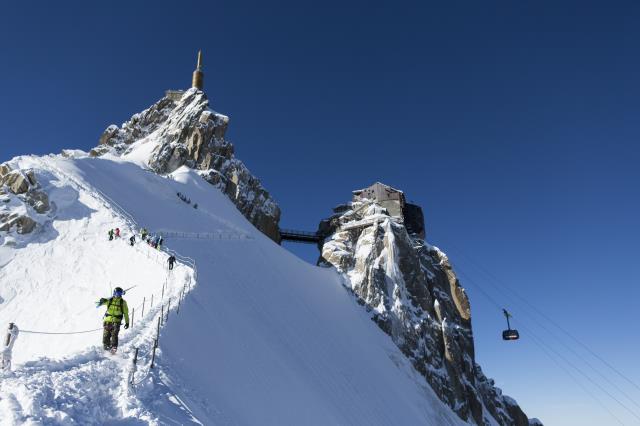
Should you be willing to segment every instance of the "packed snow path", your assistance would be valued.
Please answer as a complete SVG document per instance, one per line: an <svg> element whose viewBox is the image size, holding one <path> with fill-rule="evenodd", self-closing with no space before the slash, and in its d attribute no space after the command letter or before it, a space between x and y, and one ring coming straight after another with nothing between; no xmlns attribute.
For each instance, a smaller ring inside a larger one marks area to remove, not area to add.
<svg viewBox="0 0 640 426"><path fill-rule="evenodd" d="M51 190L66 191L66 197L57 196L57 215L38 241L0 253L6 263L0 278L12 285L14 294L0 305L0 324L12 321L31 330L74 330L100 321L92 302L107 291L109 281L139 285L129 296L136 307L149 292L157 294L167 269L123 242L119 248L106 241L106 230L122 219L120 210L151 231L163 229L185 234L232 233L249 237L225 240L178 238L166 240L166 245L197 262L197 283L182 304L179 315L172 315L161 333L158 368L147 374L149 348L154 338L156 313L145 314L146 321L123 333L122 353L111 359L94 348L101 335L78 335L63 343L29 344L24 334L18 337L15 348L16 371L0 383L0 416L6 424L103 424L129 422L133 424L281 425L314 424L386 425L405 424L459 425L464 423L437 398L430 387L346 289L336 271L311 266L280 247L253 228L226 197L191 170L180 169L167 178L148 173L138 165L114 159L47 157L42 161L27 157L15 160L44 174L59 170L81 183L71 195L67 184L51 177ZM127 383L131 348L141 346L142 356L136 379L140 384L129 390ZM176 192L187 193L200 204L197 210L177 199ZM178 293L191 270L185 266L184 276L170 287ZM69 300L61 315L53 301L63 296ZM62 275L51 283L51 268ZM96 193L111 201L107 206L95 197ZM36 359L55 351L51 359ZM30 304L30 298L38 298L39 305ZM40 258L30 271L28 263Z"/></svg>

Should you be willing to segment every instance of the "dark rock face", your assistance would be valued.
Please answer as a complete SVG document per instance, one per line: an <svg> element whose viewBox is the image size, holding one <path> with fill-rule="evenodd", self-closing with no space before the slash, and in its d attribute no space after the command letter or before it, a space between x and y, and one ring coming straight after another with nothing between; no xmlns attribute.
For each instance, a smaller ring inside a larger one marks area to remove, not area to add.
<svg viewBox="0 0 640 426"><path fill-rule="evenodd" d="M343 206L331 217L321 222L319 231L328 237L323 244L320 262L335 266L346 278L347 286L372 315L373 320L387 333L429 383L442 400L447 404L463 419L480 425L489 424L491 417L500 424L522 426L529 425L528 418L511 398L504 397L491 380L486 378L475 360L470 304L464 288L460 284L446 255L437 248L429 245L420 237L425 231L415 228L416 223L424 223L421 210L409 212L418 219L411 225L389 214L388 210L372 200L354 201L346 210ZM413 232L407 232L410 226L414 226Z"/></svg>
<svg viewBox="0 0 640 426"><path fill-rule="evenodd" d="M146 140L157 144L148 161L149 168L160 174L168 174L180 167L185 166L199 170L204 179L224 191L248 220L264 233L275 241L279 242L279 229L280 209L270 195L262 186L259 180L253 176L242 162L234 157L234 146L224 138L229 119L225 116L209 109L209 103L204 92L194 89L189 89L177 101L175 97L166 97L142 113L136 114L120 128L114 125L109 126L100 138L100 145L92 151L90 155L102 155L108 152L118 155L126 154L134 142Z"/></svg>

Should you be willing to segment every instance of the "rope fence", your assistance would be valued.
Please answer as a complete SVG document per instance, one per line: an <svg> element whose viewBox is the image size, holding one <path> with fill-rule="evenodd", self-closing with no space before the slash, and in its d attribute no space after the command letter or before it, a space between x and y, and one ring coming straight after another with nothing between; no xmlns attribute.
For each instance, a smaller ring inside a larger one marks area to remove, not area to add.
<svg viewBox="0 0 640 426"><path fill-rule="evenodd" d="M128 385L133 385L140 384L148 375L154 367L157 358L156 351L159 347L160 333L163 326L167 324L171 311L175 311L175 315L179 315L181 305L187 294L192 288L191 275L188 275L179 291L177 296L170 296L165 300L164 295L166 284L166 279L162 286L156 332L151 349L147 352L147 358L150 357L149 368L142 379L137 382L135 380L138 362L141 353L140 346L135 347L131 365L127 377L127 381ZM12 354L14 345L17 338L20 333L42 335L68 335L92 333L102 331L103 327L89 330L62 332L39 331L33 330L22 330L14 323L10 323L7 332L0 355L1 364L0 371L10 371L11 367ZM143 299L143 302L132 309L130 325L130 329L133 329L134 322L135 310L142 308L141 321L150 315L156 315L158 311L158 304L154 313L152 310L154 293L151 294L151 305L145 317L144 312L144 307L146 303L146 295ZM141 322L143 328L145 323Z"/></svg>
<svg viewBox="0 0 640 426"><path fill-rule="evenodd" d="M97 328L97 329L81 331L63 332L50 332L40 331L24 330L20 330L20 333L31 334L57 335L64 335L83 334L90 333L103 330L101 329L103 328Z"/></svg>
<svg viewBox="0 0 640 426"><path fill-rule="evenodd" d="M114 200L103 192L96 188L89 189L85 185L50 162L46 164L41 160L43 168L52 169L57 173L59 178L64 179L98 199L101 203L115 212L130 229L132 234L136 234L136 230L140 229L135 218ZM29 330L22 330L14 323L10 323L0 351L0 371L10 371L13 348L19 333L38 335L72 335L93 333L103 330L102 326L96 329L64 332ZM159 341L161 326L167 323L171 310L172 299L176 315L178 315L183 300L188 292L192 287L191 274L189 274L179 292L177 304L174 296L170 296L165 303L164 294L167 280L163 283L160 300L160 311L156 333L151 351L151 358L148 371L142 381L146 377L154 366ZM141 250L137 243L132 246L138 251L143 251L147 258L155 260L163 265L167 262L168 254L175 257L177 262L191 268L197 283L197 269L195 260L166 248L159 250ZM242 235L229 233L182 233L170 231L165 231L163 236L170 236L178 238L227 239L244 239ZM140 348L136 346L127 380L128 385L135 385L135 376L140 352ZM131 310L130 326L133 330L136 309L141 309L140 322L145 318L146 295L142 303ZM152 292L150 300L150 305L146 316L152 313L154 295ZM121 237L120 241L126 242Z"/></svg>

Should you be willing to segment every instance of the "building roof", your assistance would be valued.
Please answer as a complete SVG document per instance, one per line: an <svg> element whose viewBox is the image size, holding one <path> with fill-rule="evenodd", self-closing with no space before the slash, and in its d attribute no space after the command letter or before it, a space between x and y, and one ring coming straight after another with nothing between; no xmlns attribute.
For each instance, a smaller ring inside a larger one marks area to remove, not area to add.
<svg viewBox="0 0 640 426"><path fill-rule="evenodd" d="M403 191L399 190L388 185L384 184L380 182L375 182L375 183L366 188L358 190L352 191L353 195L357 195L361 193L370 188L377 186L382 186L387 190L394 192L403 193Z"/></svg>

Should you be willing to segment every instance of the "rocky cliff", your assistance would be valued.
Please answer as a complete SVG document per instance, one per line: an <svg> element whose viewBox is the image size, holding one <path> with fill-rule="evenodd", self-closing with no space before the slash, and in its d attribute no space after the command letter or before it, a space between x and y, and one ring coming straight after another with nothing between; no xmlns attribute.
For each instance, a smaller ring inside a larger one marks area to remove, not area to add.
<svg viewBox="0 0 640 426"><path fill-rule="evenodd" d="M408 233L404 217L376 199L355 199L352 203L335 208L336 214L320 223L320 232L327 237L322 247L320 262L335 266L344 276L345 284L372 315L373 320L387 333L429 383L443 401L447 404L463 419L482 425L490 425L494 418L499 424L520 426L542 424L536 419L529 420L514 400L502 394L500 389L494 386L494 381L486 377L475 360L470 305L465 289L461 285L446 255L436 247L425 243L423 233Z"/></svg>
<svg viewBox="0 0 640 426"><path fill-rule="evenodd" d="M202 177L225 192L247 219L273 240L279 241L279 229L280 209L269 194L241 161L235 158L233 145L224 138L229 120L227 116L217 113L209 108L209 102L204 92L191 88L180 97L166 96L143 112L134 115L120 127L111 124L102 134L98 146L91 151L91 155L100 156L109 153L115 155L127 155L142 144L150 145L151 149L140 151L148 153L147 164L149 168L160 174L170 173L183 165L199 170Z"/></svg>

